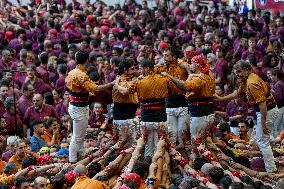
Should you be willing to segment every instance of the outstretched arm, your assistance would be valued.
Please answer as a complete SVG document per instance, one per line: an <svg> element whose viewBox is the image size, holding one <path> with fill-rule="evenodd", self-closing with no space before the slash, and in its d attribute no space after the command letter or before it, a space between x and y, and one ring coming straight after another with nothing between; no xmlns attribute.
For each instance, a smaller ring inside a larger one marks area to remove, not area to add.
<svg viewBox="0 0 284 189"><path fill-rule="evenodd" d="M186 87L186 82L175 77L174 77L169 74L165 72L162 72L161 75L165 76L171 79L174 84L179 88L186 91L188 90L187 85Z"/></svg>

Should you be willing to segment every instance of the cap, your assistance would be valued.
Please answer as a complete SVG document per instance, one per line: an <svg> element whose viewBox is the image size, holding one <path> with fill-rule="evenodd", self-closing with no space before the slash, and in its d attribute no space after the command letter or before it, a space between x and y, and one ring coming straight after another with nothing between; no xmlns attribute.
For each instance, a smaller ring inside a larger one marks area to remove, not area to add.
<svg viewBox="0 0 284 189"><path fill-rule="evenodd" d="M141 178L138 174L134 173L130 173L126 175L123 180L125 182L129 182L129 181L133 182L137 184L141 184L142 182Z"/></svg>

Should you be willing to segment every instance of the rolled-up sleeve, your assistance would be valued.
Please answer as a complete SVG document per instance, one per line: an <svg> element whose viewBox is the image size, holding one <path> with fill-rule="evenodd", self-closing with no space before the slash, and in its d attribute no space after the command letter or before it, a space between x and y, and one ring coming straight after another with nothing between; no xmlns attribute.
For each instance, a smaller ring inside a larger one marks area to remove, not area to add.
<svg viewBox="0 0 284 189"><path fill-rule="evenodd" d="M266 101L266 94L264 93L265 91L261 86L256 83L252 83L250 84L249 84L247 88L248 90L249 96L254 99L252 100L256 103L258 103Z"/></svg>
<svg viewBox="0 0 284 189"><path fill-rule="evenodd" d="M196 78L192 78L192 79L186 81L187 92L188 91L193 92L195 92L200 90L200 87L202 82L197 76Z"/></svg>

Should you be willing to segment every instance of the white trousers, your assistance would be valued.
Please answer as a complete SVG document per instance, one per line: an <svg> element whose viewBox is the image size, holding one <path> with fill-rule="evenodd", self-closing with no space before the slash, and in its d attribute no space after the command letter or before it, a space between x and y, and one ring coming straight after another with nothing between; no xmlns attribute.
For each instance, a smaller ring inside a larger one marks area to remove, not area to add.
<svg viewBox="0 0 284 189"><path fill-rule="evenodd" d="M259 112L256 113L257 117L256 136L256 141L260 150L262 153L265 165L266 171L268 172L272 172L277 170L275 163L273 153L270 144L270 134L264 134L263 131L261 121L261 113ZM274 129L274 123L279 113L278 108L276 107L272 109L268 111L267 110L266 122L266 126L270 131L271 133Z"/></svg>
<svg viewBox="0 0 284 189"><path fill-rule="evenodd" d="M72 136L69 149L69 161L72 162L77 162L77 154L79 150L82 146L85 138L86 129L88 125L89 113L89 106L81 107L77 107L70 104L68 110L73 122L73 129Z"/></svg>
<svg viewBox="0 0 284 189"><path fill-rule="evenodd" d="M175 145L180 144L182 144L182 137L183 131L185 131L186 130L188 125L189 125L190 115L188 111L188 107L180 107L176 108L166 108L167 118L168 132L171 133L171 140Z"/></svg>
<svg viewBox="0 0 284 189"><path fill-rule="evenodd" d="M275 127L273 133L272 133L274 138L275 138L279 135L282 130L284 130L284 107L280 107L282 108L279 108L279 114L276 119L274 123Z"/></svg>
<svg viewBox="0 0 284 189"><path fill-rule="evenodd" d="M208 126L214 123L214 114L210 114L210 115L199 117L191 117L190 120L190 129L191 137L192 141L197 138L199 138L203 137Z"/></svg>
<svg viewBox="0 0 284 189"><path fill-rule="evenodd" d="M165 124L164 122L142 122L141 125L142 125L146 128L144 128L147 135L147 140L145 144L145 148L144 157L151 156L149 157L153 157L154 153L155 153L158 141L159 141L158 134L159 129L161 129L165 130L167 128L164 128Z"/></svg>
<svg viewBox="0 0 284 189"><path fill-rule="evenodd" d="M137 118L132 118L134 119L120 120L113 120L113 124L115 129L119 134L120 137L127 132L129 139L130 142L135 142L135 141L140 134L140 130L139 119Z"/></svg>

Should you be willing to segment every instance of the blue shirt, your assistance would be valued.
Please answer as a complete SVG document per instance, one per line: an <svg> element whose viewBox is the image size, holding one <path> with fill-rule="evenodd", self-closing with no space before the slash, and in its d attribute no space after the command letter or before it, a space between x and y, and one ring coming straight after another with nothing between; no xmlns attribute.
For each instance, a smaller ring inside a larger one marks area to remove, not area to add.
<svg viewBox="0 0 284 189"><path fill-rule="evenodd" d="M47 145L45 141L41 138L37 138L36 136L32 136L30 139L31 144L31 148L32 152L39 152L39 151L42 147L46 147Z"/></svg>

